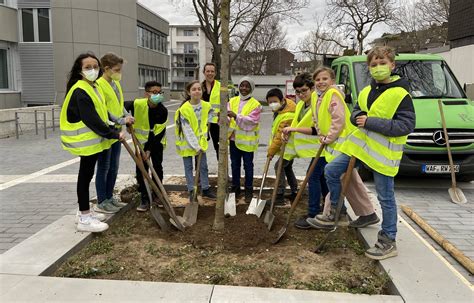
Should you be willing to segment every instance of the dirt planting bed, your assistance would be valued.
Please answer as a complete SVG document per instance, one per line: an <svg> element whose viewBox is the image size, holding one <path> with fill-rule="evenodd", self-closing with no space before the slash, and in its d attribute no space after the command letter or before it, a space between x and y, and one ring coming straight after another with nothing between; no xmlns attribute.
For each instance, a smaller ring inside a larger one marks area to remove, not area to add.
<svg viewBox="0 0 474 303"><path fill-rule="evenodd" d="M198 222L184 232L174 231L170 233L162 232L149 213L137 213L134 207L115 221L105 233L97 236L83 249L77 254L69 259L55 272L54 276L107 279L179 282L317 290L373 294L386 294L389 278L377 268L375 263L363 255L364 248L357 238L355 232L342 227L335 238L329 242L326 251L319 255L311 251L327 232L314 230L298 230L291 225L282 241L276 245L271 244L279 229L283 226L289 208L278 208L275 212L276 216L271 233L263 222L254 215L244 215L248 205L240 203L237 207L237 216L225 219L225 230L219 232L212 229L215 209L212 200L200 200ZM172 191L170 195L176 205L185 205L188 195ZM298 208L294 217L305 213L305 198ZM136 194L129 190L134 199L131 203L137 203ZM184 208L178 207L175 211L180 215Z"/></svg>

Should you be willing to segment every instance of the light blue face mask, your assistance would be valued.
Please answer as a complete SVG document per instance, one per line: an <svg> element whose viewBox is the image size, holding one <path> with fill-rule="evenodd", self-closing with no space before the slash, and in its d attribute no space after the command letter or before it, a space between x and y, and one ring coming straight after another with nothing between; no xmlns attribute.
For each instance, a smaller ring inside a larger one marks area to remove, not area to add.
<svg viewBox="0 0 474 303"><path fill-rule="evenodd" d="M150 98L151 102L156 105L164 101L164 97L163 94L153 94L155 95L151 95Z"/></svg>

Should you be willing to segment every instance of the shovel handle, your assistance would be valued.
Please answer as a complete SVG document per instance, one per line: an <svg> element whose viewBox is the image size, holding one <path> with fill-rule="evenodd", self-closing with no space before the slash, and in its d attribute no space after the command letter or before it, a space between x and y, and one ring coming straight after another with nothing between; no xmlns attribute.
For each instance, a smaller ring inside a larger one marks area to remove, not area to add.
<svg viewBox="0 0 474 303"><path fill-rule="evenodd" d="M270 212L273 212L275 202L277 194L278 187L281 175L283 164L284 161L283 156L285 152L286 144L286 142L283 142L280 152L281 156L280 156L277 169L276 178L274 183L274 187L271 200Z"/></svg>
<svg viewBox="0 0 474 303"><path fill-rule="evenodd" d="M454 165L452 157L448 134L447 129L446 122L442 105L442 102L439 98L438 103L441 119L442 124L447 148L448 156L450 167L452 182L452 187L456 189L456 181L454 169Z"/></svg>
<svg viewBox="0 0 474 303"><path fill-rule="evenodd" d="M258 202L261 198L262 192L263 190L264 184L267 174L269 167L269 165L271 161L269 157L267 157L266 163L264 169L263 175L258 197Z"/></svg>
<svg viewBox="0 0 474 303"><path fill-rule="evenodd" d="M200 174L200 170L201 162L203 151L200 151L197 158L197 163L196 172L194 180L194 185L193 198L193 202L195 202L197 198L198 187Z"/></svg>

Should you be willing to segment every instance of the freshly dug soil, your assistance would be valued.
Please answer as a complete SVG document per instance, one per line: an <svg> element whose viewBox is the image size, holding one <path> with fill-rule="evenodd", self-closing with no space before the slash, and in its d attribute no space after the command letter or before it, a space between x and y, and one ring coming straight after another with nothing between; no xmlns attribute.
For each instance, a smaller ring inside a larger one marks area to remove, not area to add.
<svg viewBox="0 0 474 303"><path fill-rule="evenodd" d="M55 276L106 279L180 282L248 286L271 287L374 294L385 294L389 277L378 270L375 263L363 255L364 248L357 239L354 231L342 227L328 243L326 251L321 254L311 252L325 235L326 231L310 230L299 230L290 225L282 241L276 245L270 244L284 224L289 208L276 208L272 231L268 231L267 226L263 222L265 211L260 219L253 215L245 215L248 204L237 205L237 216L225 218L225 230L216 232L212 228L215 210L214 201L203 199L200 204L197 223L184 232L174 231L168 233L162 232L149 213L139 213L133 208L115 221L106 232L96 237L80 252L66 261L56 272ZM185 204L187 200L187 193L170 192L174 204ZM292 222L306 211L306 199L303 199L295 212ZM177 215L181 215L185 208L176 208ZM136 194L134 203L138 203Z"/></svg>

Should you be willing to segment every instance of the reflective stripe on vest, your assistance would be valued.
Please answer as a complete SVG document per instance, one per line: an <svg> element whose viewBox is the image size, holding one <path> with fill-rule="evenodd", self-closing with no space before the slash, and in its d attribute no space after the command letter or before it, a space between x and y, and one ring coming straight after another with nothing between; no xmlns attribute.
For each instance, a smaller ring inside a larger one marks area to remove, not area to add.
<svg viewBox="0 0 474 303"><path fill-rule="evenodd" d="M207 102L201 100L201 104L202 108L201 113L200 125L198 125L198 119L196 115L192 106L189 101L185 102L175 113L174 120L177 126L181 123L179 120L181 115L188 121L191 128L198 139L200 147L204 152L207 151L208 145L207 137L208 127L208 122L209 112L211 109L211 105ZM184 133L180 133L179 127L175 127L175 137L176 151L181 157L185 157L194 156L197 154L196 150L189 145L185 137Z"/></svg>
<svg viewBox="0 0 474 303"><path fill-rule="evenodd" d="M247 131L243 130L236 124L235 119L231 119L229 129L231 132L234 131L235 137L235 143L238 148L243 151L248 152L254 152L258 149L259 135L260 124L257 124L255 128L251 131ZM243 110L239 113L244 116L248 116L252 111L261 106L259 101L252 97L247 102L242 109ZM233 112L237 114L239 109L240 97L238 96L230 99L230 107Z"/></svg>
<svg viewBox="0 0 474 303"><path fill-rule="evenodd" d="M318 137L299 133L297 132L292 132L288 143L285 152L284 159L290 160L295 157L302 158L314 158L320 145ZM302 110L304 110L305 102L301 100L297 104L293 120L291 126L296 128L305 127L310 128L313 126L312 113L311 107L310 107L299 122L298 119ZM293 156L293 149L294 153L295 156Z"/></svg>
<svg viewBox="0 0 474 303"><path fill-rule="evenodd" d="M349 136L342 146L342 151L349 155L353 155L362 161L372 169L384 175L391 176L395 176L398 172L399 166L403 153L403 148L408 136L390 137L365 129L358 128ZM380 95L374 102L369 110L367 106L367 100L371 88L368 86L362 90L359 96L359 105L362 111L366 111L369 117L377 117L387 119L392 119L399 105L408 93L405 89L398 87L389 88Z"/></svg>
<svg viewBox="0 0 474 303"><path fill-rule="evenodd" d="M138 140L142 146L148 141L149 131L150 133L150 127L148 113L149 106L148 105L148 98L140 98L134 100L133 104L134 108L134 119L135 117L134 127L135 133Z"/></svg>
<svg viewBox="0 0 474 303"><path fill-rule="evenodd" d="M220 91L221 85L219 81L215 80L214 79L214 84L212 88L209 100L209 102L214 110L215 116L212 118L211 123L218 123L218 119L220 111Z"/></svg>
<svg viewBox="0 0 474 303"><path fill-rule="evenodd" d="M82 121L74 123L70 123L67 119L67 111L71 97L74 91L79 88L86 92L93 102L96 111L103 122L107 125L108 115L106 105L103 101L104 97L100 98L97 94L102 94L101 88L97 89L97 93L91 85L87 82L79 79L71 88L67 94L62 106L60 117L60 126L62 147L73 155L82 156L87 156L96 154L110 147L112 143L111 141L100 136L87 127Z"/></svg>

